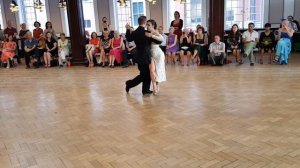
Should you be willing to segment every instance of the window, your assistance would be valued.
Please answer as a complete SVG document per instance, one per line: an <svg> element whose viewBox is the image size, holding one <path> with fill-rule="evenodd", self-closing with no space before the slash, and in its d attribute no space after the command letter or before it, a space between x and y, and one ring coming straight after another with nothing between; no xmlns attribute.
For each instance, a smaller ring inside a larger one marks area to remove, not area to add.
<svg viewBox="0 0 300 168"><path fill-rule="evenodd" d="M42 10L36 9L34 7L34 0L18 0L19 8L19 15L20 23L26 23L28 29L32 31L34 28L34 22L36 21L40 22L43 27L47 21L47 16L46 9L44 6Z"/></svg>
<svg viewBox="0 0 300 168"><path fill-rule="evenodd" d="M91 20L84 20L84 24L86 29L92 28L91 27Z"/></svg>
<svg viewBox="0 0 300 168"><path fill-rule="evenodd" d="M168 3L169 7L168 14L168 21L170 24L173 19L174 21L174 12L177 11L180 13L181 17L181 18L184 22L184 27L187 28L191 29L195 29L198 24L205 26L204 21L203 23L203 18L205 18L203 15L203 5L202 0L186 0L186 2L185 4L181 4L180 1L169 0Z"/></svg>
<svg viewBox="0 0 300 168"><path fill-rule="evenodd" d="M138 18L139 16L146 15L145 6L145 0L131 0L128 2L126 2L126 6L124 7L119 6L119 3L115 3L114 6L115 14L116 12L115 18L117 30L121 33L125 33L126 31L125 25L128 23L129 24L133 26L134 28L138 27Z"/></svg>
<svg viewBox="0 0 300 168"><path fill-rule="evenodd" d="M87 31L92 32L96 31L96 22L95 11L95 7L94 0L82 0L83 12L84 17L85 29Z"/></svg>
<svg viewBox="0 0 300 168"><path fill-rule="evenodd" d="M248 27L248 23L252 22L254 23L256 28L263 28L264 16L264 0L226 0L225 3L225 27L224 25L225 30L226 30L230 29L233 24L238 24L241 29L245 29Z"/></svg>
<svg viewBox="0 0 300 168"><path fill-rule="evenodd" d="M139 16L145 15L144 14L144 3L142 2L133 2L132 4L133 8L132 12L133 20L133 25L134 27L138 26L138 20Z"/></svg>

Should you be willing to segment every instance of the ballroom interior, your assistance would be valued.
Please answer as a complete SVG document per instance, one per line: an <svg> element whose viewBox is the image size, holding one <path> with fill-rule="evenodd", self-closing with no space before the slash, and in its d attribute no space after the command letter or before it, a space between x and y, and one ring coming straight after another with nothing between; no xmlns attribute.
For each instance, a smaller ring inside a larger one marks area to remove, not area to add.
<svg viewBox="0 0 300 168"><path fill-rule="evenodd" d="M150 94L142 95L142 84L130 89L128 94L125 89L125 82L139 74L138 65L132 65L125 67L120 64L113 68L97 66L87 67L86 48L87 36L95 32L100 39L103 34L103 17L107 19L109 29L125 37L126 29L125 25L129 24L134 29L138 28L138 17L143 16L156 21L157 26L161 26L164 34L169 35L169 29L174 17L174 12L178 11L183 22L182 28L197 33L199 24L204 30L209 44L214 43L215 35L219 35L221 40L226 43L233 24L237 24L241 32L247 31L249 23L254 23L254 29L260 34L265 31L265 23L271 23L270 30L276 34L276 42L281 40L277 33L280 29L284 20L292 16L295 21L300 21L300 0L121 0L0 0L0 30L5 31L9 23L19 32L24 22L29 32L33 32L35 28L34 22L38 20L43 30L49 20L52 24L52 28L59 39L63 32L70 44L70 58L65 66L44 67L36 68L26 68L25 57L13 58L11 67L7 69L2 60L0 70L0 168L218 168L300 168L300 160L300 33L300 29L293 31L287 65L281 65L275 61L278 42L271 53L262 54L260 46L254 49L254 67L248 58L243 58L243 65L239 63L233 52L226 47L226 58L223 66L202 65L184 60L180 60L180 53L176 52L178 59L174 64L166 62L165 69L167 81L161 82L159 95ZM16 34L17 56L21 45L21 37Z"/></svg>

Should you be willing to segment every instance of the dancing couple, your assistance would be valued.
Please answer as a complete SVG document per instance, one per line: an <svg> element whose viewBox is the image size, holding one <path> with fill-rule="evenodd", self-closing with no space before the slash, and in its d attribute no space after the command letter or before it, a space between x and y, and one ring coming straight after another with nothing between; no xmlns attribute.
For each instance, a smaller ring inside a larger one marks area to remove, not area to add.
<svg viewBox="0 0 300 168"><path fill-rule="evenodd" d="M157 28L157 23L153 20L149 20L144 16L139 16L138 21L139 27L135 31L131 32L130 30L130 26L126 25L127 30L126 35L128 42L134 41L136 45L136 52L134 56L134 61L138 64L138 68L140 72L134 79L126 81L126 92L128 93L130 89L142 83L142 91L143 95L152 94L157 95L159 91L159 83L165 81L166 81L165 64L165 56L161 49L160 49L159 45L163 40L163 36L158 33ZM152 81L153 91L150 90L151 81Z"/></svg>

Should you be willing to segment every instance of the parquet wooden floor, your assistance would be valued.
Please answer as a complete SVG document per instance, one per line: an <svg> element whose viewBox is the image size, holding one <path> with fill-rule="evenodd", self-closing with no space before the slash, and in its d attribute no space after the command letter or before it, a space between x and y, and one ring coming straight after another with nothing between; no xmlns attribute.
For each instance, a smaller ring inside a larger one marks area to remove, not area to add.
<svg viewBox="0 0 300 168"><path fill-rule="evenodd" d="M168 82L161 84L161 92L159 96L142 96L140 87L130 90L130 94L126 94L124 88L124 81L135 76L138 72L134 66L127 69L119 68L112 69L76 67L65 69L52 68L27 70L23 67L14 68L9 70L0 68L0 168L191 168L195 167L208 168L300 168L300 63L299 54L294 54L289 65L285 66L263 64L250 67L248 63L241 66L232 64L221 67L213 67L209 66L195 67L167 66L167 72Z"/></svg>

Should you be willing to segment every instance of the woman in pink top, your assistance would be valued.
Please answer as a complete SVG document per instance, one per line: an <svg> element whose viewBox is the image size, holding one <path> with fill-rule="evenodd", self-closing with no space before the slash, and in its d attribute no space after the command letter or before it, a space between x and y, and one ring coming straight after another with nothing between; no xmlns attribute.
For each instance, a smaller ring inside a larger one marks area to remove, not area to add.
<svg viewBox="0 0 300 168"><path fill-rule="evenodd" d="M8 41L3 43L3 46L1 60L3 62L7 62L7 68L10 68L10 64L9 61L11 61L16 54L15 51L16 53L16 42L12 41L14 37L10 36L8 37Z"/></svg>
<svg viewBox="0 0 300 168"><path fill-rule="evenodd" d="M123 38L119 36L119 34L116 30L114 33L114 38L112 40L112 46L109 55L110 55L109 58L109 66L113 68L114 66L114 61L116 60L120 65L122 61L122 52Z"/></svg>

